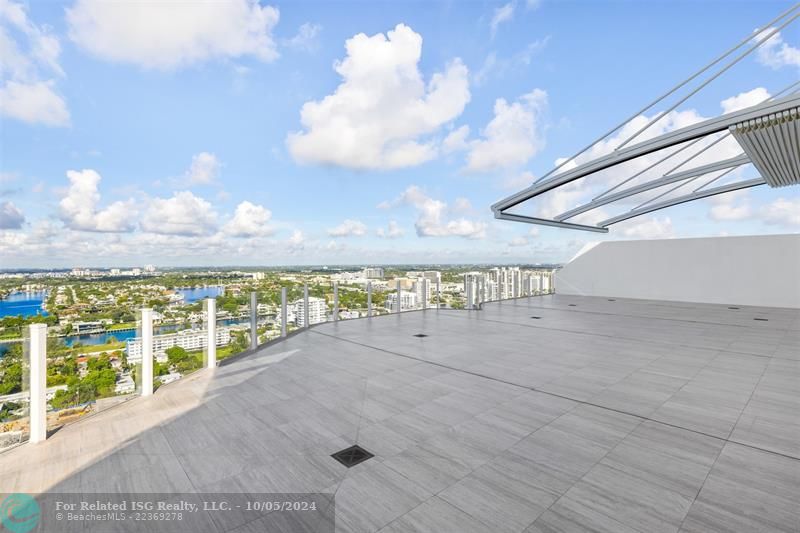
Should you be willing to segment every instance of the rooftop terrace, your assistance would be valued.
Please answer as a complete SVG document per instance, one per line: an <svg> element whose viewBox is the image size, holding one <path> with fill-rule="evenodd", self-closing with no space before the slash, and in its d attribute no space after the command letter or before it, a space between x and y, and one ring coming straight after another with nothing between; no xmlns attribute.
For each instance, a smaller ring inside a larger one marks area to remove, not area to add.
<svg viewBox="0 0 800 533"><path fill-rule="evenodd" d="M68 426L42 444L21 446L0 455L1 492L335 492L337 531L645 532L797 531L800 520L800 310L574 296L552 295L485 304L479 312L432 310L319 325L212 371L203 371L161 390ZM356 442L376 456L348 470L329 455Z"/></svg>

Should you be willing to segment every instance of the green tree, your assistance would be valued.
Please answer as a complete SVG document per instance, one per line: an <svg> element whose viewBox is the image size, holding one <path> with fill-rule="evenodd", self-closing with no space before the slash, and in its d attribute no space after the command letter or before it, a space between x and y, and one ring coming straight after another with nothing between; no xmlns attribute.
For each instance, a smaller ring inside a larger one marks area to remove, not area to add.
<svg viewBox="0 0 800 533"><path fill-rule="evenodd" d="M0 360L0 395L11 394L21 392L22 388L23 369L22 360L22 344L16 343L10 347L8 352Z"/></svg>

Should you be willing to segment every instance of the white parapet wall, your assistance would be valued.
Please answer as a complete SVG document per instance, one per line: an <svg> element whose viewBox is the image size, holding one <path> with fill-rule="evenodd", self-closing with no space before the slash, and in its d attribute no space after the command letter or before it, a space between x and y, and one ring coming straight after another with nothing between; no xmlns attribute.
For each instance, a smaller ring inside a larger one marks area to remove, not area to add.
<svg viewBox="0 0 800 533"><path fill-rule="evenodd" d="M560 294L625 297L630 298L794 308L800 308L800 234L783 235L743 236L631 241L607 241L588 246L556 273L556 292Z"/></svg>

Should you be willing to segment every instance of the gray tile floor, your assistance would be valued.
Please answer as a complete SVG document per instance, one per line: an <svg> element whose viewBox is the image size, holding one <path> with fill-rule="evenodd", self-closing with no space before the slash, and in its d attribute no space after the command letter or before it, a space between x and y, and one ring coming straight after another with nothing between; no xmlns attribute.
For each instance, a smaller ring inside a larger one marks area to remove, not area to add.
<svg viewBox="0 0 800 533"><path fill-rule="evenodd" d="M82 491L99 492L335 492L337 532L435 532L732 532L800 531L800 311L793 310L554 295L488 304L480 312L430 311L321 325L214 371L204 371L160 390L152 398L135 400L65 428L41 445L24 445L0 456L0 492ZM348 470L329 455L356 442L376 456Z"/></svg>

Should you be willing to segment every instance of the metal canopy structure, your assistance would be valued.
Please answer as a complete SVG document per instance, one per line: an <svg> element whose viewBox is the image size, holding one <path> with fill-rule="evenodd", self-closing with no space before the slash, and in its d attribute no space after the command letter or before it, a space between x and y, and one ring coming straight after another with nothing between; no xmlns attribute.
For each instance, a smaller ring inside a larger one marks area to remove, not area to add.
<svg viewBox="0 0 800 533"><path fill-rule="evenodd" d="M800 80L754 105L648 138L642 135L697 93L800 16L800 4L795 4L709 64L570 158L565 160L530 186L492 205L495 218L539 225L606 233L611 225L655 211L695 200L758 186L781 187L800 184ZM565 211L540 216L511 211L532 200L562 191L569 193L577 188L591 192L593 186L607 186L614 184L591 199ZM600 156L590 157L613 134L625 131L647 111L666 98L687 89L688 93L664 111L657 114L634 133L623 140ZM689 84L742 48L746 49L698 85L690 89ZM594 211L603 206L630 204L640 202L621 214L610 217L602 211ZM598 222L585 223L592 211L603 219ZM757 176L744 176L746 169L755 169ZM688 193L688 185L703 182ZM645 198L647 192L654 192L655 196Z"/></svg>

